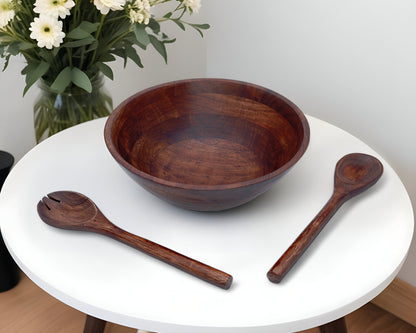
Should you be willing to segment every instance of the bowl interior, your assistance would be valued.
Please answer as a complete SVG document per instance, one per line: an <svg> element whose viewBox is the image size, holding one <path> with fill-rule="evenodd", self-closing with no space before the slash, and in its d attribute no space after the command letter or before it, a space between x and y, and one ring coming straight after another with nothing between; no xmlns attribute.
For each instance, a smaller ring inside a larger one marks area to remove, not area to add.
<svg viewBox="0 0 416 333"><path fill-rule="evenodd" d="M175 183L198 185L224 185L249 181L272 173L288 163L296 155L304 141L304 127L299 116L299 110L282 96L263 88L235 81L202 79L168 84L139 93L124 102L114 111L111 135L114 146L118 153L127 163L130 170Z"/></svg>

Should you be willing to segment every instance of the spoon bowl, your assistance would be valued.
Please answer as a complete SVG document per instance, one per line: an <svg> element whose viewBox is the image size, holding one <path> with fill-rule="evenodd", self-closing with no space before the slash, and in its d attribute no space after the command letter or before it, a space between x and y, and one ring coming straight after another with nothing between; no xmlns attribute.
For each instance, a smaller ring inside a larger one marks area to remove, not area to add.
<svg viewBox="0 0 416 333"><path fill-rule="evenodd" d="M369 155L356 153L347 155L338 162L335 170L334 179L334 187L335 191L343 192L346 196L346 200L364 191L376 183L383 173L383 167L380 161L374 157Z"/></svg>
<svg viewBox="0 0 416 333"><path fill-rule="evenodd" d="M98 209L94 203L88 198L82 195L74 195L74 192L64 191L54 192L42 198L42 200L38 205L38 212L42 213L41 217L43 221L52 226L65 229L76 230L85 230L92 227L94 223L91 223L98 213Z"/></svg>

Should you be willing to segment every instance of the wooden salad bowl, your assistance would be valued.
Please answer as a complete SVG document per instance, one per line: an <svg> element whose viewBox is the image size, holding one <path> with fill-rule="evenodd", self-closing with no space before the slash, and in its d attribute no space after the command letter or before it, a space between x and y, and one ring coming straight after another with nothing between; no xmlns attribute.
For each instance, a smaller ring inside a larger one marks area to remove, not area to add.
<svg viewBox="0 0 416 333"><path fill-rule="evenodd" d="M241 205L255 198L270 188L276 180L292 167L303 155L308 145L310 135L308 123L303 113L291 102L277 93L265 88L248 83L230 80L205 78L177 81L159 85L137 93L120 104L109 117L105 125L104 138L109 151L115 159L137 183L158 197L183 208L200 211L220 211Z"/></svg>

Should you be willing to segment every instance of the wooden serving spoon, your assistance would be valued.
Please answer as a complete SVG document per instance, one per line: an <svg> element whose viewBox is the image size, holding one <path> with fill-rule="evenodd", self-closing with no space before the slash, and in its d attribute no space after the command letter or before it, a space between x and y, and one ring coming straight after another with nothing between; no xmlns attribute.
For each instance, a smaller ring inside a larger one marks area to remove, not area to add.
<svg viewBox="0 0 416 333"><path fill-rule="evenodd" d="M383 167L380 161L374 157L369 155L358 153L353 153L345 156L339 160L336 166L334 178L334 190L332 195L328 202L274 265L267 274L268 279L272 282L279 283L290 269L297 261L335 213L345 202L354 196L364 191L376 183L383 173Z"/></svg>
<svg viewBox="0 0 416 333"><path fill-rule="evenodd" d="M121 229L109 221L98 208L92 200L85 196L79 193L70 191L57 191L49 194L40 201L37 206L38 213L41 219L48 224L58 228L93 232L105 235L122 242L192 275L221 288L228 289L232 283L232 276L226 273L183 255L151 241L130 233Z"/></svg>

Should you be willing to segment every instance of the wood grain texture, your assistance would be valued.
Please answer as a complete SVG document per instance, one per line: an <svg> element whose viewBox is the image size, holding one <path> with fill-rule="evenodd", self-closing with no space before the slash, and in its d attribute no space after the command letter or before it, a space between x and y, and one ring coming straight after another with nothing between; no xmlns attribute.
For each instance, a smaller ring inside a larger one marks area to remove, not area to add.
<svg viewBox="0 0 416 333"><path fill-rule="evenodd" d="M72 333L82 333L86 319L86 315L79 311L62 303L45 292L33 283L26 275L22 273L19 284L14 288L6 292L0 293L0 332L3 333ZM138 330L112 323L108 323L105 329L104 333L134 333Z"/></svg>
<svg viewBox="0 0 416 333"><path fill-rule="evenodd" d="M280 95L267 89L247 83L229 80L211 79L194 79L164 84L138 93L125 101L113 111L106 124L104 134L107 147L113 156L135 181L152 193L169 202L188 209L207 211L223 210L240 205L251 200L270 188L273 183L298 161L305 151L309 142L309 126L303 113L292 103Z"/></svg>
<svg viewBox="0 0 416 333"><path fill-rule="evenodd" d="M138 250L196 277L223 289L229 289L233 280L231 275L174 251L149 240L133 234L121 229L109 221L98 208L93 201L82 194L70 191L58 191L49 194L40 201L37 206L37 210L39 215L44 222L52 226L63 229L95 232L107 236L124 243Z"/></svg>
<svg viewBox="0 0 416 333"><path fill-rule="evenodd" d="M369 303L362 308L350 314L346 317L348 333L416 333L416 327L412 326L396 317L390 313L385 311L371 303Z"/></svg>
<svg viewBox="0 0 416 333"><path fill-rule="evenodd" d="M345 317L348 333L416 333L416 327L413 326L399 319L390 313L370 303L368 303L361 308L353 312ZM321 333L319 328L312 328L298 333Z"/></svg>
<svg viewBox="0 0 416 333"><path fill-rule="evenodd" d="M58 332L65 333L82 332L86 316L84 314L63 304L44 292L31 281L22 273L19 284L14 288L6 292L0 293L0 332L8 333L9 332L29 333L38 332Z"/></svg>
<svg viewBox="0 0 416 333"><path fill-rule="evenodd" d="M364 191L377 182L383 172L383 167L380 161L374 157L366 154L354 153L345 156L338 161L335 169L333 194L327 203L279 259L272 267L267 274L268 279L274 283L279 283L298 260L321 231L338 209L348 200L354 196Z"/></svg>
<svg viewBox="0 0 416 333"><path fill-rule="evenodd" d="M382 293L372 300L372 303L402 319L403 320L416 327L416 287L400 279L396 278Z"/></svg>

